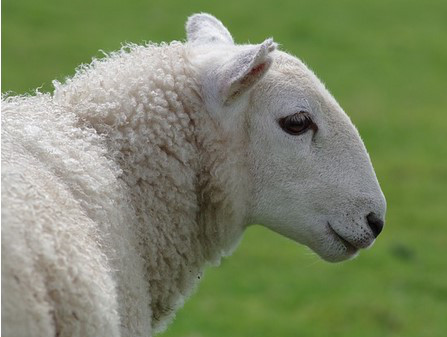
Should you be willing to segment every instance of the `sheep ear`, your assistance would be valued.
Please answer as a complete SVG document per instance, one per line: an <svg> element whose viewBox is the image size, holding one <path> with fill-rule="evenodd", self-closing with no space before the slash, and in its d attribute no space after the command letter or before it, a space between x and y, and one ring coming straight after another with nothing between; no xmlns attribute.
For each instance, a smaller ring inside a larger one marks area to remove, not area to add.
<svg viewBox="0 0 447 337"><path fill-rule="evenodd" d="M188 42L196 44L212 44L217 43L234 44L233 38L229 32L221 22L213 16L205 13L200 14L195 14L189 17L187 21L186 26L187 38Z"/></svg>
<svg viewBox="0 0 447 337"><path fill-rule="evenodd" d="M251 46L233 57L217 70L216 77L217 93L216 97L221 104L227 105L248 91L266 74L272 63L273 59L270 53L276 49L276 45L271 38L258 45Z"/></svg>

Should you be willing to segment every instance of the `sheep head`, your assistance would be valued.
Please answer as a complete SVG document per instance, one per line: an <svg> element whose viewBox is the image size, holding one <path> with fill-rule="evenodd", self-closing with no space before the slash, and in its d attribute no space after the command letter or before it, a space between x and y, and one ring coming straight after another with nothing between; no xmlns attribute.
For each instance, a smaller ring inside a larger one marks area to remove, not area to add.
<svg viewBox="0 0 447 337"><path fill-rule="evenodd" d="M198 14L189 18L187 25L188 44L193 52L192 62L196 65L202 98L207 110L230 135L245 134L247 142L243 156L247 159L247 171L236 174L246 174L250 191L246 222L260 224L309 247L325 260L335 262L355 257L360 249L370 247L383 228L386 204L366 149L355 127L343 110L321 82L299 59L277 49L271 38L257 45L235 45L230 34L220 21L208 14Z"/></svg>

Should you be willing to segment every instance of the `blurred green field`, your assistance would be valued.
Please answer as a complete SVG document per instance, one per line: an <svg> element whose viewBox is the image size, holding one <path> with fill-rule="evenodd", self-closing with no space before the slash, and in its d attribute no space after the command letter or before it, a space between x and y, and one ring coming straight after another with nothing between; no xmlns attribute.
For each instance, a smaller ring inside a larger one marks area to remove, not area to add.
<svg viewBox="0 0 447 337"><path fill-rule="evenodd" d="M218 268L209 268L195 295L188 301L164 336L296 336L367 337L371 336L440 337L447 335L447 0L314 1L278 0L216 1L82 0L72 1L50 0L2 0L2 91L29 92L37 87L51 91L51 80L71 75L78 64L90 61L92 56L102 56L98 50L111 51L119 48L122 42L184 40L184 23L187 16L195 12L210 12L222 20L238 42L260 42L271 35L286 50L302 58L323 80L358 127L369 151L388 202L387 225L373 249L361 253L356 260L333 265L321 261L307 249L260 227L253 227L248 230L238 250Z"/></svg>

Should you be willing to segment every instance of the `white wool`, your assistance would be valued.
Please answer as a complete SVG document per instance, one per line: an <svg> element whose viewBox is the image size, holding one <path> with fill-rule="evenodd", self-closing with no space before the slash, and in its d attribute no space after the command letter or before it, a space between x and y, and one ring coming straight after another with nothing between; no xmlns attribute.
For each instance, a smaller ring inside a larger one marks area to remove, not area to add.
<svg viewBox="0 0 447 337"><path fill-rule="evenodd" d="M352 123L318 79L297 59L275 50L276 46L270 38L258 45L237 46L224 26L211 15L201 14L190 18L187 23L188 43L131 45L78 69L75 76L62 83L54 82L55 93L3 98L2 104L2 331L5 336L149 336L165 327L199 280L206 265L219 263L221 257L232 253L247 225L256 222L309 246L326 260L337 261L354 257L358 250L372 244L376 236L365 219L370 212L384 218L385 202L366 151ZM309 130L297 137L282 131L277 120L304 110L319 126L318 132Z"/></svg>
<svg viewBox="0 0 447 337"><path fill-rule="evenodd" d="M46 300L57 322L70 310L80 321L108 321L104 328L114 321L115 332L99 329L91 335L117 335L119 325L130 335L145 335L152 329L161 329L191 291L198 280L206 263L218 263L222 254L229 253L243 231L237 208L232 206L240 197L230 198L227 192L243 195L243 182L226 182L230 177L225 165L238 165L238 159L230 157L233 146L225 147L225 139L220 139L219 130L210 130L203 139L195 129L210 127L209 117L194 106L196 85L190 76L184 60L185 46L175 42L169 45L128 46L119 52L80 68L75 76L64 84L56 83L54 95L38 94L34 97L7 97L2 105L3 142L3 200L9 204L4 209L4 260L8 265L15 257L9 257L9 245L16 247L15 241L5 239L17 231L25 231L36 247L22 247L31 250L25 255L38 255L53 239L73 233L91 232L88 240L76 237L88 258L101 257L100 261L91 261L93 270L97 269L98 275L85 276L87 283L102 276L109 287L110 302L95 300L86 289L85 299L100 306L96 308L78 306L79 294L62 298L50 298ZM63 275L69 274L72 269L84 273L86 262L72 255L70 243L61 244L42 258L43 271L29 262L30 274L46 279L51 271L47 259L53 259ZM39 195L51 205L57 203L51 193L64 193L65 207L74 215L64 212L62 220L48 212L49 208L38 196L29 201L27 184L39 191ZM43 218L21 211L21 219L16 218L17 210L10 206L13 193L17 193L17 208L23 207L23 198L27 200L25 206L39 211ZM46 292L68 292L59 283L54 282ZM110 318L95 318L95 312L104 312L103 304L110 310ZM31 172L41 175L44 169L47 176L30 179ZM63 334L74 335L76 331L65 326ZM41 238L42 231L49 231L48 243ZM76 292L84 292L80 284ZM86 330L79 335L90 335ZM104 290L95 293L105 295ZM120 312L120 323L116 311Z"/></svg>

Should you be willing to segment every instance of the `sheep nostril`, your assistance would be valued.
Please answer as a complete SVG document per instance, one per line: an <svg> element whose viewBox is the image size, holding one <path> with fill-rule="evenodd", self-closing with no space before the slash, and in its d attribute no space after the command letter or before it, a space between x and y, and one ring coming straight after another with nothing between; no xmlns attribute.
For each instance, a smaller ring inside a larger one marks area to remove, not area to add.
<svg viewBox="0 0 447 337"><path fill-rule="evenodd" d="M371 212L366 216L367 222L372 231L374 235L374 237L376 237L380 234L382 230L384 225L384 221L379 218L375 213Z"/></svg>

